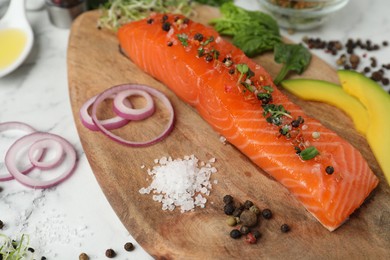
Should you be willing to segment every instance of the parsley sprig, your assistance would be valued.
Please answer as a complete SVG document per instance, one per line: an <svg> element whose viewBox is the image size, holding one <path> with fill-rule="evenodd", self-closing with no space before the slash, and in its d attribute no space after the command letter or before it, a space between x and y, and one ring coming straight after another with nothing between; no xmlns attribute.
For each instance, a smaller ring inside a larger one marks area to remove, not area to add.
<svg viewBox="0 0 390 260"><path fill-rule="evenodd" d="M278 126L282 124L282 117L285 116L291 118L293 118L292 117L288 111L283 107L283 105L270 104L266 104L262 106L264 110L263 112L263 116L266 117L267 122L271 123Z"/></svg>

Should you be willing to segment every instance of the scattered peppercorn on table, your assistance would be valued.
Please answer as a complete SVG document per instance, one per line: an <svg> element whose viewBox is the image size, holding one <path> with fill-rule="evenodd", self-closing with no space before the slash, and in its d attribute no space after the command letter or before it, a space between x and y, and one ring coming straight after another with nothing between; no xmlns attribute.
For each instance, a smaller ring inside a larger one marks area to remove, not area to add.
<svg viewBox="0 0 390 260"><path fill-rule="evenodd" d="M22 121L44 131L60 134L77 148L78 165L73 175L55 188L36 190L21 185L15 181L0 182L0 233L19 241L22 234L29 234L29 245L35 252L36 259L78 259L108 259L141 259L164 258L182 259L188 257L214 259L239 257L274 258L300 257L311 258L327 255L331 258L366 258L389 259L388 236L390 232L390 206L388 196L390 189L364 137L355 130L351 119L341 111L329 105L304 101L290 94L288 95L307 111L359 148L381 182L370 200L342 226L332 233L323 228L280 184L274 181L215 133L189 106L184 104L161 84L132 67L129 61L119 54L115 35L95 28L96 12L83 14L75 23L71 31L56 28L50 25L46 11L27 12L37 39L31 55L22 67L0 80L1 122ZM101 134L84 129L78 117L78 109L86 99L112 86L131 81L148 84L164 91L174 106L176 118L174 130L164 141L148 147L132 148L118 145ZM349 40L366 44L369 39L372 46L378 45L379 50L370 50L353 47L354 54L360 57L357 71L365 71L366 76L380 78L379 83L388 91L389 87L383 79L389 78L390 49L385 42L390 40L390 24L382 17L387 17L385 0L373 4L360 0L355 0L323 26L314 31L289 33L282 30L283 35L295 42L302 42L304 36L325 41L338 41L345 45ZM163 211L157 194L141 194L138 190L151 184L147 169L157 165L162 157L182 158L194 154L199 160L197 170L202 169L201 162L210 163L217 171L211 174L208 183L213 186L207 189L210 193L197 201L199 208L181 213L179 206L172 211ZM308 70L302 77L325 80L337 83L336 70L349 66L349 46L336 51L312 48L313 53L321 57L329 66L315 58ZM272 62L272 57L268 54L255 59L273 75L277 74L279 67ZM233 212L241 207L235 204L223 208L230 203L242 203L246 225L256 225L248 229L238 224ZM238 5L252 9L257 9L257 1L235 1ZM200 12L201 17L213 16L214 12ZM345 65L338 61L344 53L346 57ZM0 136L2 142L9 138L5 134ZM258 223L253 222L256 214ZM356 56L352 58L355 67Z"/></svg>

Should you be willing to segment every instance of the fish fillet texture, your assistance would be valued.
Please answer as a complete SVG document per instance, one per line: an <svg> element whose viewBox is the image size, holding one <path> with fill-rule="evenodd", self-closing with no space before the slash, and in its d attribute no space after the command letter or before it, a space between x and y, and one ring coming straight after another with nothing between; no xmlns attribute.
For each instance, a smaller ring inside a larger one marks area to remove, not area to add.
<svg viewBox="0 0 390 260"><path fill-rule="evenodd" d="M162 82L184 101L196 108L199 113L214 129L271 176L285 186L322 225L332 232L338 227L363 203L365 199L378 184L378 180L359 151L332 131L323 126L320 122L306 115L301 108L290 101L273 83L272 79L262 66L249 59L241 50L222 38L212 28L180 16L155 14L149 18L124 25L118 30L118 38L122 49L133 62L147 73ZM274 104L286 110L287 114L278 117L278 124L267 119L271 114L263 111L266 104ZM312 159L303 160L299 153L309 147L314 147L320 153ZM259 93L267 93L273 97L266 102L257 97ZM254 74L242 74L238 68L243 65L247 66ZM291 122L303 117L298 127ZM326 170L329 165L335 170L330 172Z"/></svg>

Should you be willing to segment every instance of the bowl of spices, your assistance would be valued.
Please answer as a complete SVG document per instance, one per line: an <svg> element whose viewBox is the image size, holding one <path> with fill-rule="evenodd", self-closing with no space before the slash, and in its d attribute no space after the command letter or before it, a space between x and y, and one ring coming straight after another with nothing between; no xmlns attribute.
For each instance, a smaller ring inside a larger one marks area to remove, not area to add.
<svg viewBox="0 0 390 260"><path fill-rule="evenodd" d="M261 6L275 18L281 27L288 29L299 30L307 30L312 29L321 25L328 20L330 16L346 6L349 0L259 0Z"/></svg>

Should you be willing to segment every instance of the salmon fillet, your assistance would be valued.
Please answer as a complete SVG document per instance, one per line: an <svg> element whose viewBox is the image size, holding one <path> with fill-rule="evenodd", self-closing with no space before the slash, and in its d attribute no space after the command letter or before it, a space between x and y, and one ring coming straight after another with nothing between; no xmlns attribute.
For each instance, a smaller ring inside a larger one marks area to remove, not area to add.
<svg viewBox="0 0 390 260"><path fill-rule="evenodd" d="M262 66L249 59L241 50L219 36L213 28L200 24L178 15L170 15L154 14L148 18L130 23L121 27L118 32L118 38L122 49L129 58L144 71L165 84L183 100L196 108L199 113L214 129L253 161L257 165L286 187L323 226L332 231L338 227L363 203L365 199L378 184L378 180L359 151L332 131L323 126L319 121L306 115L300 107L293 103L274 85L271 77Z"/></svg>

